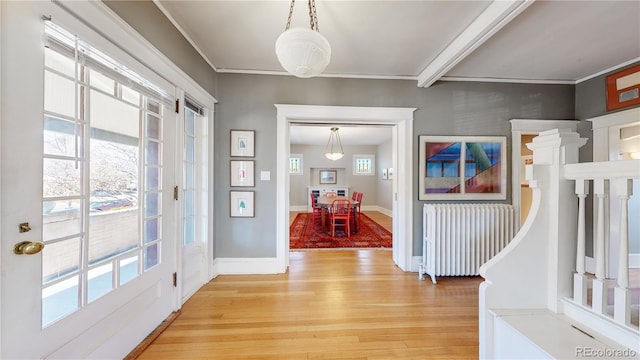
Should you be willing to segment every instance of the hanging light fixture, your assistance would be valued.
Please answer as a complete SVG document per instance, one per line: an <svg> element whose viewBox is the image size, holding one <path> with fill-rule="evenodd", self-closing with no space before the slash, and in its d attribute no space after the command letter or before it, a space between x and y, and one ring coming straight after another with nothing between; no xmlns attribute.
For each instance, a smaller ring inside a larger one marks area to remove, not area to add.
<svg viewBox="0 0 640 360"><path fill-rule="evenodd" d="M276 54L280 63L285 70L291 74L301 78L309 78L321 74L329 63L331 56L331 48L329 43L326 38L319 33L318 22L315 5L315 0L308 0L309 13L310 19L310 29L304 28L290 28L291 21L295 0L292 0L285 30L278 38L275 45Z"/></svg>
<svg viewBox="0 0 640 360"><path fill-rule="evenodd" d="M339 128L335 127L332 127L330 136L325 151L325 156L329 159L334 161L340 159L344 156L344 153L338 132Z"/></svg>

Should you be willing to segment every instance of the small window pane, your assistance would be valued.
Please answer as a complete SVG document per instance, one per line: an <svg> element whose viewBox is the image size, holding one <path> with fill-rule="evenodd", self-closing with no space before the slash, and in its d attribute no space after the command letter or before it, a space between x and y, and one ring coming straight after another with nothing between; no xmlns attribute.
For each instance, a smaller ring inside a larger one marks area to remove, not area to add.
<svg viewBox="0 0 640 360"><path fill-rule="evenodd" d="M160 119L156 116L151 115L147 115L147 132L146 130L147 137L154 139L160 139Z"/></svg>
<svg viewBox="0 0 640 360"><path fill-rule="evenodd" d="M140 101L141 97L140 93L126 86L122 85L121 84L122 99L134 105L139 106L140 106Z"/></svg>
<svg viewBox="0 0 640 360"><path fill-rule="evenodd" d="M43 196L46 197L76 196L80 195L80 170L79 163L73 160L62 160L45 158L43 161Z"/></svg>
<svg viewBox="0 0 640 360"><path fill-rule="evenodd" d="M183 216L193 216L195 211L195 192L193 191L188 191L184 193L184 207L183 212L184 212Z"/></svg>
<svg viewBox="0 0 640 360"><path fill-rule="evenodd" d="M89 257L89 263L93 264L97 262L134 248L138 245L138 213L137 209L125 209L127 210L98 212L91 213L89 218L90 234L88 247Z"/></svg>
<svg viewBox="0 0 640 360"><path fill-rule="evenodd" d="M53 155L58 155L74 157L79 157L82 151L81 148L81 141L82 127L73 122L47 116L45 116L44 121L43 143L44 147L44 154Z"/></svg>
<svg viewBox="0 0 640 360"><path fill-rule="evenodd" d="M151 165L159 165L160 153L160 145L156 142L148 140L147 142L146 151L146 164Z"/></svg>
<svg viewBox="0 0 640 360"><path fill-rule="evenodd" d="M191 217L190 217L183 219L183 245L187 245L191 244L195 242L195 219Z"/></svg>
<svg viewBox="0 0 640 360"><path fill-rule="evenodd" d="M145 271L148 270L159 263L159 247L157 243L154 244L149 246L150 247L145 248L144 255L144 267Z"/></svg>
<svg viewBox="0 0 640 360"><path fill-rule="evenodd" d="M195 160L195 141L193 137L188 136L186 139L185 149L186 155L186 161L190 162L194 162Z"/></svg>
<svg viewBox="0 0 640 360"><path fill-rule="evenodd" d="M75 85L73 81L45 70L44 106L44 109L55 113L71 117L75 117Z"/></svg>
<svg viewBox="0 0 640 360"><path fill-rule="evenodd" d="M185 181L185 187L189 189L194 189L195 187L195 165L192 163L185 163L185 170L184 168L186 180Z"/></svg>
<svg viewBox="0 0 640 360"><path fill-rule="evenodd" d="M145 196L145 216L149 217L154 216L160 215L159 210L160 210L160 206L159 202L160 198L158 193L147 193Z"/></svg>
<svg viewBox="0 0 640 360"><path fill-rule="evenodd" d="M145 235L144 242L147 243L155 241L159 239L160 230L159 229L160 220L156 218L153 219L147 219L145 222Z"/></svg>
<svg viewBox="0 0 640 360"><path fill-rule="evenodd" d="M149 190L155 190L159 189L159 183L160 179L159 172L160 174L160 169L155 167L147 167L145 168L146 174L146 189Z"/></svg>
<svg viewBox="0 0 640 360"><path fill-rule="evenodd" d="M124 284L133 279L139 275L138 270L138 257L139 256L135 255L130 257L124 258L120 260L120 278L119 285Z"/></svg>
<svg viewBox="0 0 640 360"><path fill-rule="evenodd" d="M101 90L111 95L115 95L115 82L111 79L94 70L90 70L90 86L97 89Z"/></svg>
<svg viewBox="0 0 640 360"><path fill-rule="evenodd" d="M78 271L80 263L80 237L71 239L51 244L47 244L43 249L43 260L42 264L43 268L42 273L43 277L42 282L45 284Z"/></svg>
<svg viewBox="0 0 640 360"><path fill-rule="evenodd" d="M48 48L45 48L45 66L49 67L53 69L71 77L74 77L75 71L75 64L74 60L67 57L59 53Z"/></svg>
<svg viewBox="0 0 640 360"><path fill-rule="evenodd" d="M81 211L81 203L79 199L74 200L69 200L47 201L43 201L43 241L47 241L64 237L76 234L80 234L82 230Z"/></svg>
<svg viewBox="0 0 640 360"><path fill-rule="evenodd" d="M104 295L113 289L113 263L107 263L107 264L99 266L95 268L88 271L88 289L87 294L88 302L91 302Z"/></svg>
<svg viewBox="0 0 640 360"><path fill-rule="evenodd" d="M71 278L43 289L42 294L42 326L45 327L51 324L57 320L79 309L78 295L79 287L79 276L75 276Z"/></svg>
<svg viewBox="0 0 640 360"><path fill-rule="evenodd" d="M147 110L156 114L160 114L160 103L152 99L148 99L147 102Z"/></svg>
<svg viewBox="0 0 640 360"><path fill-rule="evenodd" d="M189 135L195 135L195 113L189 109L186 109L186 117L185 132Z"/></svg>

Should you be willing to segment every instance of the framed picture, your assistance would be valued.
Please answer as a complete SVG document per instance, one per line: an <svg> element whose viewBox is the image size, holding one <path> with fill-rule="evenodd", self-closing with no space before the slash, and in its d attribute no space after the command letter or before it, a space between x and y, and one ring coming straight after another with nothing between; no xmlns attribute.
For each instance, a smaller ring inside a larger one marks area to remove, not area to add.
<svg viewBox="0 0 640 360"><path fill-rule="evenodd" d="M506 137L502 136L419 136L419 200L506 200L506 170L507 160L505 156Z"/></svg>
<svg viewBox="0 0 640 360"><path fill-rule="evenodd" d="M255 181L254 160L230 160L230 184L232 187L236 186L241 187L251 187L255 186Z"/></svg>
<svg viewBox="0 0 640 360"><path fill-rule="evenodd" d="M607 110L610 111L639 104L640 104L640 65L636 65L607 76L606 79L606 100Z"/></svg>
<svg viewBox="0 0 640 360"><path fill-rule="evenodd" d="M387 168L383 168L382 171L382 178L383 180L387 180L388 178L388 170Z"/></svg>
<svg viewBox="0 0 640 360"><path fill-rule="evenodd" d="M388 174L388 178L389 180L393 179L393 168L388 168L387 170Z"/></svg>
<svg viewBox="0 0 640 360"><path fill-rule="evenodd" d="M337 182L337 170L320 170L319 175L319 184L336 184Z"/></svg>
<svg viewBox="0 0 640 360"><path fill-rule="evenodd" d="M230 135L230 156L235 157L255 157L255 131L251 130L231 130Z"/></svg>
<svg viewBox="0 0 640 360"><path fill-rule="evenodd" d="M254 202L254 191L230 191L230 217L255 217Z"/></svg>

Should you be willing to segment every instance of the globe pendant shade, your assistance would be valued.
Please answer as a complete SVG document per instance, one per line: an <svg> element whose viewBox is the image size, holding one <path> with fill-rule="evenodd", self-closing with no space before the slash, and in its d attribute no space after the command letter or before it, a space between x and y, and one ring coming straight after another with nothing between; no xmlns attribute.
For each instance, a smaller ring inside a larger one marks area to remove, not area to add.
<svg viewBox="0 0 640 360"><path fill-rule="evenodd" d="M344 153L325 153L326 158L327 158L334 161L341 159L343 156L344 158Z"/></svg>
<svg viewBox="0 0 640 360"><path fill-rule="evenodd" d="M300 78L308 78L321 74L330 62L331 54L331 50L329 42L319 32L305 28L292 28L282 33L278 38L275 45L276 54L281 65L288 72Z"/></svg>

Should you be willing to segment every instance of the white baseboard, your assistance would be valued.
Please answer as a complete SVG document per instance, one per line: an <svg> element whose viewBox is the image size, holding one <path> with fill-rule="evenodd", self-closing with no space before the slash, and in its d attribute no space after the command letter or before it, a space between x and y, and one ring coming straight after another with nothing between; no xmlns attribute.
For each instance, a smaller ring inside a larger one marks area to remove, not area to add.
<svg viewBox="0 0 640 360"><path fill-rule="evenodd" d="M635 269L640 268L640 254L629 254L629 268L633 268Z"/></svg>
<svg viewBox="0 0 640 360"><path fill-rule="evenodd" d="M216 258L213 265L214 269L214 274L219 275L240 275L263 274L275 274L284 273L286 270L286 266L275 259L277 258Z"/></svg>

